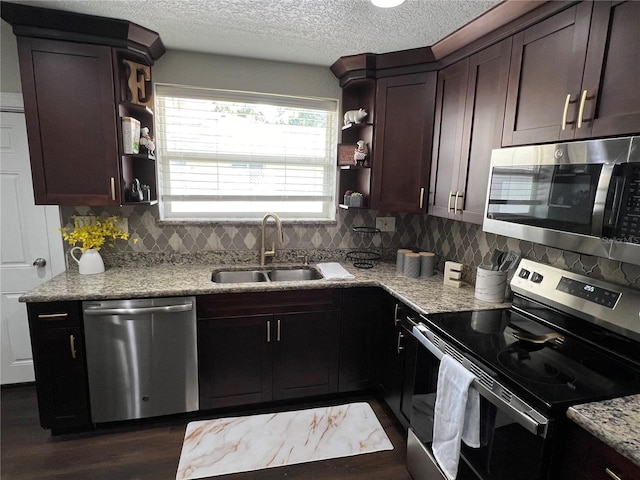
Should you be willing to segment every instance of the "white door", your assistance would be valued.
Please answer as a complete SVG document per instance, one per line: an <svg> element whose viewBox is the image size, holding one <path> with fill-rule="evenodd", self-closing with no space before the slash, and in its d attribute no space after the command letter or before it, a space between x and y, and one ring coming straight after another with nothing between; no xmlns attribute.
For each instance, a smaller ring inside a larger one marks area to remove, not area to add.
<svg viewBox="0 0 640 480"><path fill-rule="evenodd" d="M0 175L0 318L1 353L0 384L7 384L33 381L34 377L26 305L17 301L21 295L64 270L64 257L61 236L57 229L60 225L59 209L54 206L35 206L34 200L24 113L20 112L21 96L3 94L0 98ZM34 262L43 265L34 267Z"/></svg>

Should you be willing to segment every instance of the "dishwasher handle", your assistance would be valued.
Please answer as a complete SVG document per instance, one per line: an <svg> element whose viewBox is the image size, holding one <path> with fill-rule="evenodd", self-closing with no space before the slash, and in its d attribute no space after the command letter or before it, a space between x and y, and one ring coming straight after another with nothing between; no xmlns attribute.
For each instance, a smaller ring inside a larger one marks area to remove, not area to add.
<svg viewBox="0 0 640 480"><path fill-rule="evenodd" d="M113 308L91 307L84 308L84 314L92 316L107 315L142 315L158 313L167 313L184 312L193 310L193 306L192 302L187 304L183 304L163 306L156 306L132 308Z"/></svg>

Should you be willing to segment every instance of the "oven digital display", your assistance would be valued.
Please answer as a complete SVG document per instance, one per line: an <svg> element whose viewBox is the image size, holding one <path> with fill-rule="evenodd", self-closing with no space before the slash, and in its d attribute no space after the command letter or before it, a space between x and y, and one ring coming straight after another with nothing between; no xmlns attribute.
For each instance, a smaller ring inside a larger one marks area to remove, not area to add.
<svg viewBox="0 0 640 480"><path fill-rule="evenodd" d="M613 308L621 295L619 292L616 292L602 288L589 284L565 277L562 277L556 289L563 292L609 308Z"/></svg>

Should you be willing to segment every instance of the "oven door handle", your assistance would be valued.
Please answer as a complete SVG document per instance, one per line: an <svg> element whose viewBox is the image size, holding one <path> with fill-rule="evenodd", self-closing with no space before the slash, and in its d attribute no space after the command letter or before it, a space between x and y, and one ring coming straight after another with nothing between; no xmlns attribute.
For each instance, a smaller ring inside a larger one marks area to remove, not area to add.
<svg viewBox="0 0 640 480"><path fill-rule="evenodd" d="M488 401L500 408L525 429L531 433L545 437L548 423L542 415L537 415L541 418L538 420L529 415L529 412L538 413L521 401L522 407L528 407L528 411L517 407L504 399L481 383L476 376L471 385ZM413 326L412 335L439 360L446 354L430 341L421 330L422 325Z"/></svg>

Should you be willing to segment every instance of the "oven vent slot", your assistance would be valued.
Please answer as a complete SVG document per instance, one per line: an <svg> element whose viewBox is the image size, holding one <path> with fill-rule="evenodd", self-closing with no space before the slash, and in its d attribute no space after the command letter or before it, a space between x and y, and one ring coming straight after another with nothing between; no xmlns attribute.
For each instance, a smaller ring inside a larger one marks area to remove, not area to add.
<svg viewBox="0 0 640 480"><path fill-rule="evenodd" d="M490 390L492 390L494 385L494 380L490 377L473 363L469 363L467 367L477 378L478 382Z"/></svg>
<svg viewBox="0 0 640 480"><path fill-rule="evenodd" d="M505 389L501 389L500 396L500 397L506 401L506 402L511 403L512 395L513 394L509 391Z"/></svg>
<svg viewBox="0 0 640 480"><path fill-rule="evenodd" d="M465 364L464 357L457 351L453 349L447 344L445 342L445 345L444 352L455 359L455 360L464 365Z"/></svg>

